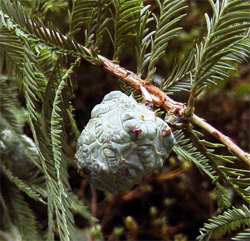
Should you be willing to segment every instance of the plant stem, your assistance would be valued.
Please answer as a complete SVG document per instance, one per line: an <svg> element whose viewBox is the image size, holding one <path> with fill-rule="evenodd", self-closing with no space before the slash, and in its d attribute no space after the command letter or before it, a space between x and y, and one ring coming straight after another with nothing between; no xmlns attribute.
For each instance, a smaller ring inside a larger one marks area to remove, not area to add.
<svg viewBox="0 0 250 241"><path fill-rule="evenodd" d="M155 86L149 84L144 80L139 77L134 73L124 68L119 65L114 63L108 59L102 56L98 55L98 57L102 62L102 67L108 72L112 75L116 77L132 87L136 90L141 93L141 87L144 87L148 92L151 96L153 102L156 106L160 106L167 112L169 112L177 115L182 116L185 108L186 108L185 104L178 102L177 102L173 100L169 97L160 89Z"/></svg>
<svg viewBox="0 0 250 241"><path fill-rule="evenodd" d="M97 213L96 214L97 210L97 196L96 189L91 188L91 211L92 217L96 217Z"/></svg>
<svg viewBox="0 0 250 241"><path fill-rule="evenodd" d="M182 103L174 101L169 97L159 88L148 83L133 72L126 69L106 58L101 55L95 54L99 61L95 60L90 60L81 55L84 59L90 63L96 66L101 67L112 75L129 85L142 94L142 87L148 91L152 98L153 103L158 107L160 107L166 111L166 112L174 114L184 118L184 119L200 127L210 133L225 145L231 153L247 163L250 166L250 155L239 148L233 141L233 140L223 134L194 114L193 113L189 119L184 117L184 112L186 108L186 105ZM83 48L84 52L90 54L92 57L92 52L84 46L77 44L79 48ZM66 40L69 39L65 36L62 37ZM100 65L100 61L103 63Z"/></svg>
<svg viewBox="0 0 250 241"><path fill-rule="evenodd" d="M205 121L196 115L194 113L189 119L191 123L196 125L200 127L205 130L212 135L222 143L226 146L231 153L236 156L240 159L244 161L250 166L250 157L249 153L245 152L236 145L232 139L226 136L220 132L212 126Z"/></svg>
<svg viewBox="0 0 250 241"><path fill-rule="evenodd" d="M160 89L155 86L146 83L146 81L141 79L134 73L124 68L119 65L114 63L110 60L98 54L98 58L103 62L102 67L112 75L123 81L127 84L131 86L138 91L141 92L141 86L145 87L151 96L154 104L161 107L166 111L182 117L186 108L185 104L178 102L174 101L169 97ZM236 145L232 139L226 136L210 125L205 121L199 117L194 114L192 114L190 118L188 118L189 121L205 130L216 138L224 144L232 154L236 156L240 159L244 161L250 166L250 154L246 153ZM96 64L93 61L92 64Z"/></svg>
<svg viewBox="0 0 250 241"><path fill-rule="evenodd" d="M183 103L177 102L168 97L162 90L154 86L146 84L144 80L140 79L137 75L130 71L125 69L109 60L104 57L97 55L103 62L103 68L107 71L135 89L140 91L140 84L147 89L153 100L154 104L160 106L167 112L173 113L177 115L182 116L186 107ZM200 127L205 130L216 138L224 144L232 154L236 156L240 159L244 161L250 166L250 155L242 150L235 144L233 140L223 134L203 120L194 114L189 118L190 122Z"/></svg>

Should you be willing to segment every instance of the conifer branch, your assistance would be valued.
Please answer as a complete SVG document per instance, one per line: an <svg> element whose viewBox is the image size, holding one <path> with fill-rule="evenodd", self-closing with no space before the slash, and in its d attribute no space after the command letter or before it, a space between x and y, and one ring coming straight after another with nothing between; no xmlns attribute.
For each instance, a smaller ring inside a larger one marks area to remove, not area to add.
<svg viewBox="0 0 250 241"><path fill-rule="evenodd" d="M210 223L205 223L204 228L201 228L200 231L201 235L197 237L197 240L201 241L210 240L213 238L215 240L223 235L228 232L229 233L233 231L238 229L239 227L244 226L242 227L249 225L250 221L250 211L247 206L243 205L242 209L233 207L233 208L226 211L220 215L216 217L209 219ZM248 239L244 239L242 240L246 240Z"/></svg>
<svg viewBox="0 0 250 241"><path fill-rule="evenodd" d="M244 39L249 37L247 32L250 26L249 19L249 13L247 9L246 0L238 1L222 0L224 1L214 0L209 0L211 6L213 10L213 16L211 20L207 13L205 16L207 27L207 35L201 43L196 45L195 64L195 70L192 79L193 84L190 90L190 95L185 112L186 117L192 115L192 114L197 97L204 89L209 84L215 84L215 80L221 80L228 76L227 69L233 69L233 65L227 62L229 61L241 63L245 56L241 52L240 55L238 49ZM242 12L238 10L243 9Z"/></svg>
<svg viewBox="0 0 250 241"><path fill-rule="evenodd" d="M103 56L98 54L96 56L99 61L92 60L95 58L87 58L86 60L90 63L96 66L101 67L106 71L117 78L133 88L143 95L144 95L143 90L144 88L148 92L154 105L163 109L168 113L171 113L182 117L187 106L183 103L177 102L172 99L168 96L159 88L150 84L147 84L147 82L131 71L124 68ZM193 114L189 120L190 122L199 126L214 136L224 144L228 149L232 153L245 162L250 165L250 158L249 154L240 149L234 142L234 141L220 132L200 118ZM92 56L92 51L81 45L77 46L82 49L82 51ZM66 42L68 38L65 36L61 35Z"/></svg>
<svg viewBox="0 0 250 241"><path fill-rule="evenodd" d="M209 142L200 138L204 135L198 131L193 129L192 125L190 123L186 125L186 128L189 133L193 137L195 141L199 146L199 151L207 157L209 162L209 166L219 175L217 176L211 175L209 176L213 179L213 183L216 185L215 192L220 195L216 195L218 198L218 203L221 207L228 208L227 201L230 197L225 189L225 193L222 192L221 185L219 182L221 178L244 200L249 204L250 193L244 188L248 187L249 178L242 178L250 171L245 170L241 170L233 168L229 168L225 166L225 163L231 163L236 158L233 156L218 155L214 153L214 148L224 147L224 145L219 143L215 143Z"/></svg>
<svg viewBox="0 0 250 241"><path fill-rule="evenodd" d="M109 73L123 81L127 84L131 86L142 94L142 86L146 89L150 95L154 104L164 109L167 113L171 113L182 117L186 107L184 103L177 102L173 100L169 97L160 89L155 86L146 83L143 79L139 78L136 74L128 70L100 55L97 56L102 62L102 67ZM216 129L210 125L204 120L193 114L189 120L193 124L197 125L215 137L225 145L232 154L233 154L250 165L250 155L242 150L235 144L233 140L226 136Z"/></svg>
<svg viewBox="0 0 250 241"><path fill-rule="evenodd" d="M62 45L62 49L59 50L63 51L65 49L63 48L65 41L67 44L71 43L75 47L73 54L84 58L85 60L94 65L102 68L109 73L133 88L143 95L145 101L152 102L155 106L160 107L168 113L174 114L183 117L184 112L186 109L186 105L182 103L174 101L169 97L159 88L150 84L147 84L147 82L131 71L124 68L103 56L95 53L86 47L82 45L76 43L72 40L66 36L60 33L53 29L53 35L57 36ZM211 131L213 127L209 128L207 123L201 119L197 117L197 118L193 116L188 120L192 122L190 123L196 124L203 128L213 135L218 139L215 135L219 136L228 149L234 153L237 157L249 164L250 164L249 155L242 150L227 137L214 128L213 131ZM44 25L39 28L40 32L45 32L49 36L52 32L47 28ZM35 29L39 27L33 24L32 24ZM149 95L145 96L145 89ZM75 52L78 50L80 52Z"/></svg>
<svg viewBox="0 0 250 241"><path fill-rule="evenodd" d="M190 122L200 127L205 130L212 135L222 143L226 146L231 153L247 163L249 166L250 164L250 155L238 147L235 143L235 141L230 138L226 136L209 124L204 120L197 116L198 115L193 114L190 118Z"/></svg>
<svg viewBox="0 0 250 241"><path fill-rule="evenodd" d="M181 116L182 117L186 107L184 103L177 102L173 100L169 97L160 89L155 86L148 84L134 73L124 68L119 65L114 63L110 60L98 54L98 58L102 61L102 67L109 73L123 81L127 84L131 86L142 94L142 86L146 89L150 95L154 104L159 107L163 108L166 112ZM215 137L225 145L228 149L231 152L240 159L244 161L250 165L250 155L242 150L235 144L233 140L228 137L224 135L205 121L193 114L189 120L193 124L197 125ZM84 47L89 52L91 51ZM92 64L96 64L93 61Z"/></svg>
<svg viewBox="0 0 250 241"><path fill-rule="evenodd" d="M34 16L30 13L35 11L35 3L33 10L28 10L27 5L18 1L2 0L0 4L0 57L0 70L4 69L4 75L0 77L0 86L6 83L7 76L16 73L15 79L24 90L30 126L40 157L39 166L45 175L46 191L37 183L28 184L14 174L9 166L9 157L1 169L6 179L14 189L14 194L11 203L6 199L2 205L10 224L12 216L6 208L13 207L14 212L18 215L17 223L21 232L27 233L27 240L40 240L35 224L35 218L21 194L20 190L36 200L48 205L48 223L47 240L54 240L55 228L62 240L75 240L74 220L72 211L79 213L93 224L92 237L102 239L99 226L80 200L71 193L67 173L67 157L66 127L70 125L76 136L80 135L71 112L70 99L74 97L75 84L70 77L74 67L83 59L107 72L141 95L145 103L159 108L182 123L175 123L173 119L164 119L174 129L186 129L198 146L197 149L181 130L175 132L176 145L172 148L177 156L193 163L203 172L211 178L219 208L228 209L231 205L232 198L229 191L224 188L224 183L249 204L249 171L230 167L223 164L232 163L236 156L250 165L250 155L239 148L235 142L194 114L194 106L198 95L210 84L229 76L228 71L236 69L232 63L240 63L246 59L250 43L247 38L249 34L248 7L247 0L209 0L213 13L212 19L206 13L207 35L191 52L183 63L175 65L170 77L161 83L161 90L152 84L158 62L164 56L168 42L176 36L181 28L177 24L184 15L184 0L156 0L160 13L151 12L151 5L144 6L144 1L138 0L72 0L73 6L70 14L68 35L64 35L51 24L46 27L42 21L42 12ZM224 230L232 231L235 227L249 225L249 210L244 207L244 214L240 210L232 209L213 219L201 229L200 241L205 239ZM131 36L136 42L137 74L117 64L126 42ZM16 117L12 99L10 105L7 101L0 104L7 108L0 113L5 119L1 125L18 133L22 132L21 121ZM112 60L97 54L102 44L104 31L110 36L114 51ZM177 102L168 97L169 91L190 91L190 96L187 104ZM201 138L202 134L193 129L192 125L196 125L218 139L220 143L212 143ZM224 146L235 156L216 155L213 148ZM84 28L85 43L81 46L73 37ZM54 6L54 0L41 3L44 13ZM63 57L76 59L67 70L63 66ZM243 240L249 230L236 236ZM148 23L155 20L155 31ZM6 93L4 96L10 98L14 95ZM245 218L241 223L241 217Z"/></svg>

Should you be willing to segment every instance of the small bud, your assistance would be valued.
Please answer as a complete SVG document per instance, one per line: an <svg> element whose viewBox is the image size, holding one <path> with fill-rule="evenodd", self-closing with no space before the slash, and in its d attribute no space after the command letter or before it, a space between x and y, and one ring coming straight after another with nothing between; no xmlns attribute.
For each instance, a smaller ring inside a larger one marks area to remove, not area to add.
<svg viewBox="0 0 250 241"><path fill-rule="evenodd" d="M92 225L90 232L92 240L96 240L96 239L100 240L104 240L101 230L101 225L94 225L93 227Z"/></svg>
<svg viewBox="0 0 250 241"><path fill-rule="evenodd" d="M156 207L155 206L151 206L150 209L150 216L152 217L156 217L158 213L158 211Z"/></svg>
<svg viewBox="0 0 250 241"><path fill-rule="evenodd" d="M138 229L138 225L132 216L127 216L124 221L125 225L130 232L135 233L136 233Z"/></svg>

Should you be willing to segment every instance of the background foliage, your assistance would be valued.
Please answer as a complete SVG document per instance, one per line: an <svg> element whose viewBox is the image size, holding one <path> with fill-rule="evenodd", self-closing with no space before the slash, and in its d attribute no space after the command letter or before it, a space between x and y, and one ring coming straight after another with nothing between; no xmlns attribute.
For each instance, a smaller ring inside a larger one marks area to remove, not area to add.
<svg viewBox="0 0 250 241"><path fill-rule="evenodd" d="M190 125L175 132L177 143L172 154L162 169L156 172L132 191L113 196L106 192L91 190L88 183L78 175L73 161L77 137L90 118L91 109L111 90L122 89L129 94L133 90L99 68L87 62L92 61L99 65L97 53L115 61L154 84L160 83L160 87L176 100L188 103L187 115L195 108L196 113L218 129L235 140L244 150L249 152L249 60L249 40L244 37L249 26L249 3L243 0L213 1L145 1L131 0L110 1L80 0L67 1L63 0L10 1L2 0L0 6L0 51L1 121L0 125L1 169L1 239L12 240L19 236L24 240L82 240L91 236L93 240L195 240L224 239L247 240L249 236L250 213L249 208L249 168L246 163L236 159L223 147L201 129L194 130ZM82 46L89 48L92 52L88 52Z"/></svg>

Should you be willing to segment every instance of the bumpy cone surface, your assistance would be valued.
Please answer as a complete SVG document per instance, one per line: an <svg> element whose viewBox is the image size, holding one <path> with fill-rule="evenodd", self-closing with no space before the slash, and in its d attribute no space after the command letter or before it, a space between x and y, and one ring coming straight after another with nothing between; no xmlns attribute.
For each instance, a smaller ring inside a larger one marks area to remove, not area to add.
<svg viewBox="0 0 250 241"><path fill-rule="evenodd" d="M110 191L112 193L116 193L122 190L127 190L132 188L135 184L139 184L143 178L149 175L153 170L161 168L165 159L167 158L175 142L174 137L168 125L161 119L143 105L137 103L133 98L126 95L119 91L113 91L105 96L101 104L96 105L92 111L90 121L82 132L78 140L77 151L75 157L76 162L80 175L84 176L90 183L93 188Z"/></svg>

